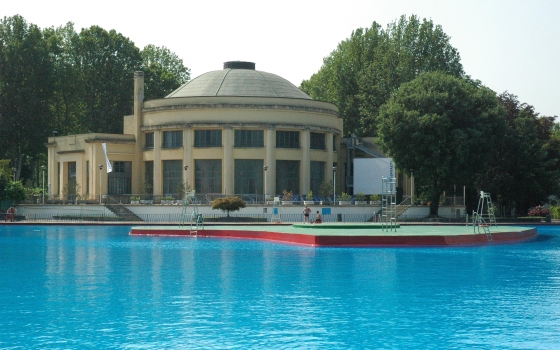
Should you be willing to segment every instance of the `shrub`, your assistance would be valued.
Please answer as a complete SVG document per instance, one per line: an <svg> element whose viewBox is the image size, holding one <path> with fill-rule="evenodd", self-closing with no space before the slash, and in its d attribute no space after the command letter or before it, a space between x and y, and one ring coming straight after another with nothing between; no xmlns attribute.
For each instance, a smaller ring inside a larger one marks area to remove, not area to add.
<svg viewBox="0 0 560 350"><path fill-rule="evenodd" d="M560 219L560 206L553 206L550 208L551 212L552 218L556 219Z"/></svg>
<svg viewBox="0 0 560 350"><path fill-rule="evenodd" d="M313 192L310 190L308 194L306 196L306 200L311 201L313 200Z"/></svg>
<svg viewBox="0 0 560 350"><path fill-rule="evenodd" d="M285 201L291 201L293 197L293 193L292 191L288 192L289 191L285 190L284 189L283 194L282 200Z"/></svg>
<svg viewBox="0 0 560 350"><path fill-rule="evenodd" d="M320 184L319 189L319 195L322 197L332 197L333 193L333 184L327 181L324 181Z"/></svg>
<svg viewBox="0 0 560 350"><path fill-rule="evenodd" d="M370 200L373 201L379 201L381 200L381 196L378 194L374 194L370 196Z"/></svg>
<svg viewBox="0 0 560 350"><path fill-rule="evenodd" d="M366 201L366 195L362 192L358 192L355 197L355 200L358 201Z"/></svg>
<svg viewBox="0 0 560 350"><path fill-rule="evenodd" d="M348 194L344 192L342 192L342 194L338 197L339 201L349 201L351 200L351 196Z"/></svg>
<svg viewBox="0 0 560 350"><path fill-rule="evenodd" d="M551 212L549 208L544 206L536 206L529 209L529 216L545 216L550 214Z"/></svg>
<svg viewBox="0 0 560 350"><path fill-rule="evenodd" d="M234 196L236 197L227 197L215 199L212 203L212 208L213 210L217 209L227 213L228 218L231 211L237 211L241 209L246 207L245 203L240 197Z"/></svg>

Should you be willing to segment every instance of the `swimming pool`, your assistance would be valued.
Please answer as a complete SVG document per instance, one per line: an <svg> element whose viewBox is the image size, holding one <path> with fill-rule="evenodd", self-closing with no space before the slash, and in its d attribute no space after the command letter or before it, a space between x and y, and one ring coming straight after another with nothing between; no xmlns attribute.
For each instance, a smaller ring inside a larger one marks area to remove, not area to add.
<svg viewBox="0 0 560 350"><path fill-rule="evenodd" d="M438 348L554 348L560 346L560 226L539 227L540 239L520 244L471 247L421 248L313 248L247 240L171 237L134 237L127 235L131 227L93 226L1 226L0 231L0 348L135 348L150 349L173 348Z"/></svg>

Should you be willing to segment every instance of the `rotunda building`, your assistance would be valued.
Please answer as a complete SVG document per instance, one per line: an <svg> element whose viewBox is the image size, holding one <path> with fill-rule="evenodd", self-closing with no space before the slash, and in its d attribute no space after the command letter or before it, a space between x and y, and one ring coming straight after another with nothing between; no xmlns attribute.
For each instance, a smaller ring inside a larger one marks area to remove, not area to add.
<svg viewBox="0 0 560 350"><path fill-rule="evenodd" d="M202 74L161 99L143 101L144 79L142 72L136 72L134 78L134 114L124 117L124 135L94 134L49 138L49 193L60 193L70 180L79 182L83 193L86 188L91 197L101 194L139 194L150 192L155 196L176 195L181 185L187 183L200 195L205 195L209 199L224 195L241 195L261 202L264 194L273 197L286 191L305 196L310 190L316 195L321 182L333 182L333 168L339 160L339 146L343 132L343 122L336 106L330 103L314 100L287 80L274 74L256 70L253 62L232 61L224 63L223 69ZM107 157L113 169L113 173L97 172L97 167L106 163ZM106 158L101 147L102 142L106 144Z"/></svg>

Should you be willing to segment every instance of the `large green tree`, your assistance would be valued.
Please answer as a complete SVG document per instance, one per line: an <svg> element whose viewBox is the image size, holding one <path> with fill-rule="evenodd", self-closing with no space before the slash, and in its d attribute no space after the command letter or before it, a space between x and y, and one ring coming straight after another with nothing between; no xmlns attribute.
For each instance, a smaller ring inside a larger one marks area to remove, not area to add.
<svg viewBox="0 0 560 350"><path fill-rule="evenodd" d="M505 92L499 96L500 103L506 110L505 119L507 123L507 130L496 146L490 153L491 159L484 172L477 181L477 187L491 193L509 213L515 208L517 215L527 215L529 207L541 204L546 201L549 195L557 193L559 182L558 160L560 153L560 140L553 136L554 117L540 117L531 105L520 103L515 95Z"/></svg>
<svg viewBox="0 0 560 350"><path fill-rule="evenodd" d="M437 215L440 195L445 190L457 185L473 184L478 177L486 168L492 153L503 136L507 125L503 116L505 112L494 92L476 82L463 78L459 78L440 72L422 73L410 82L404 83L381 109L379 116L379 125L380 145L394 160L398 168L413 172L419 186L424 188L431 203L430 214Z"/></svg>
<svg viewBox="0 0 560 350"><path fill-rule="evenodd" d="M301 89L315 99L327 101L337 104L341 115L344 120L344 129L346 134L355 134L359 136L373 136L377 134L376 121L380 108L399 87L402 83L410 81L422 72L442 71L455 76L460 76L464 74L458 51L450 43L450 37L444 33L442 27L426 19L421 20L415 15L408 17L403 16L383 29L378 23L374 22L370 28L355 30L349 38L338 45L337 49L324 59L321 69L309 79L302 82Z"/></svg>
<svg viewBox="0 0 560 350"><path fill-rule="evenodd" d="M28 23L20 15L2 19L0 26L0 156L11 159L16 170L16 179L19 179L22 166L25 160L34 159L45 150L43 144L48 135L51 114L49 108L49 102L52 96L53 68L49 53L48 46L41 30L36 26Z"/></svg>
<svg viewBox="0 0 560 350"><path fill-rule="evenodd" d="M140 69L142 62L140 51L131 40L113 30L107 31L97 26L93 26L87 29L83 29L79 34L79 42L77 46L77 68L80 74L81 92L85 107L81 119L88 132L123 133L123 116L131 113L133 105L133 72Z"/></svg>
<svg viewBox="0 0 560 350"><path fill-rule="evenodd" d="M165 47L158 47L154 45L148 45L142 50L141 54L143 62L142 68L145 73L145 88L144 95L146 100L162 98L169 94L190 79L190 69L184 66L182 59Z"/></svg>

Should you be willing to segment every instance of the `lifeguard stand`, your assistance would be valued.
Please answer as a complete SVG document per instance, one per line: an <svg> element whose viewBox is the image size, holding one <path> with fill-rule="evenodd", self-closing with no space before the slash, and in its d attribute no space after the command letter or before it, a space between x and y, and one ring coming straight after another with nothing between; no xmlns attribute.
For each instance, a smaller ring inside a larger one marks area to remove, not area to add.
<svg viewBox="0 0 560 350"><path fill-rule="evenodd" d="M479 201L476 213L473 216L473 228L475 233L480 233L480 229L482 228L484 233L488 236L488 241L493 241L490 231L490 226L496 226L496 222L493 204L492 202L490 193L482 191L480 191Z"/></svg>
<svg viewBox="0 0 560 350"><path fill-rule="evenodd" d="M191 227L190 228L190 235L194 235L197 236L199 228L204 230L202 215L198 213L198 208L196 196L196 191L192 190L194 191L187 192L183 200L183 208L181 216L180 227L183 227L187 220L188 205L191 204L193 208L193 212L190 216Z"/></svg>
<svg viewBox="0 0 560 350"><path fill-rule="evenodd" d="M387 231L396 231L397 227L396 218L397 220L396 199L396 178L392 178L382 177L382 197L381 218L382 230Z"/></svg>
<svg viewBox="0 0 560 350"><path fill-rule="evenodd" d="M278 197L274 197L273 206L273 214L270 222L281 223L280 206L280 198Z"/></svg>

